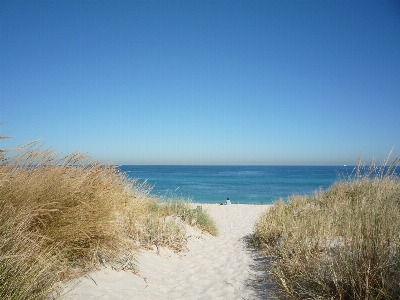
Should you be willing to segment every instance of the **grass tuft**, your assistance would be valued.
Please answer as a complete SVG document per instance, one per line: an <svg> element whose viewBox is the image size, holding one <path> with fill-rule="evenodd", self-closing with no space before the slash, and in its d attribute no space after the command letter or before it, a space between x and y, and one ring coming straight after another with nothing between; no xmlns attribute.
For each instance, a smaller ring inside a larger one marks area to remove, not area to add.
<svg viewBox="0 0 400 300"><path fill-rule="evenodd" d="M207 212L203 210L201 206L197 206L194 210L192 203L178 198L163 203L162 209L166 215L171 215L176 216L180 218L189 225L197 227L201 230L209 233L212 235L217 236L218 232L215 221L211 217Z"/></svg>
<svg viewBox="0 0 400 300"><path fill-rule="evenodd" d="M140 184L135 180L128 179L117 167L91 160L87 155L76 152L60 158L50 149L44 149L35 141L19 147L0 151L0 299L40 299L57 298L61 292L58 287L61 281L67 281L104 266L110 266L118 270L137 271L134 255L139 248L150 249L152 245L169 247L175 251L181 251L186 249L187 238L183 224L175 215L196 216L197 221L189 224L203 227L199 213L190 212L186 203L164 203L150 194L152 188L145 182Z"/></svg>
<svg viewBox="0 0 400 300"><path fill-rule="evenodd" d="M398 159L391 166L362 168L358 165L355 178L350 181L337 182L325 192L316 192L312 197L300 196L292 196L286 205L282 200L274 204L269 211L261 216L256 225L256 231L253 238L253 243L259 246L265 253L273 258L272 271L273 277L279 288L279 298L284 299L400 299L400 233L400 181L394 172Z"/></svg>

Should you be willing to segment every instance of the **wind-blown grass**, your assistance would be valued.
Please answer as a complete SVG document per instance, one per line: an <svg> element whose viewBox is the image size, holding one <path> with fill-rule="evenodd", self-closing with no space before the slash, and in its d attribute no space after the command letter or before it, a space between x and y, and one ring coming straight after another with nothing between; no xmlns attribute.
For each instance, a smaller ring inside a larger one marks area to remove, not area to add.
<svg viewBox="0 0 400 300"><path fill-rule="evenodd" d="M181 199L175 199L172 201L168 201L163 204L163 208L167 215L172 215L180 217L184 221L188 224L197 227L203 231L207 232L215 236L218 235L218 231L215 222L207 212L203 210L201 206L199 206L195 209L192 209L192 206L190 202L186 202Z"/></svg>
<svg viewBox="0 0 400 300"><path fill-rule="evenodd" d="M253 240L265 253L273 258L272 275L279 288L278 296L282 299L400 299L400 181L393 171L399 159L396 159L390 168L376 167L371 165L369 169L361 170L359 163L354 180L338 182L325 192L317 192L313 197L299 196L292 196L287 205L281 200L273 205L269 211L261 216L256 225L256 230Z"/></svg>
<svg viewBox="0 0 400 300"><path fill-rule="evenodd" d="M57 297L59 281L67 281L95 269L105 266L137 272L134 255L139 248L148 248L152 245L168 247L176 251L184 250L186 246L186 237L183 223L171 215L169 205L162 203L156 198L150 195L151 188L145 183L140 184L135 180L130 180L113 165L105 165L90 159L87 155L76 153L60 158L50 149L41 149L36 141L21 147L0 151L0 299L44 299L50 295ZM188 224L201 226L200 222ZM178 204L190 210L186 204Z"/></svg>

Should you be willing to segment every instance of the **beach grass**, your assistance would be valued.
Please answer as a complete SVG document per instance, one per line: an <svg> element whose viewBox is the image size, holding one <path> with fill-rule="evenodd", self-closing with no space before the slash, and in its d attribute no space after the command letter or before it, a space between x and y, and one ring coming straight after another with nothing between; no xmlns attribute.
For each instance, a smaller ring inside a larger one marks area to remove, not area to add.
<svg viewBox="0 0 400 300"><path fill-rule="evenodd" d="M203 210L201 205L199 205L193 210L193 204L189 202L181 201L184 199L177 199L173 199L164 203L163 204L163 208L166 212L167 215L172 215L180 217L184 221L188 224L197 227L203 231L211 234L217 237L218 233L217 227L215 222L207 212Z"/></svg>
<svg viewBox="0 0 400 300"><path fill-rule="evenodd" d="M37 141L18 147L0 151L0 299L33 299L58 298L62 292L58 287L60 282L64 282L105 266L134 272L138 270L134 255L140 248L145 249L150 248L154 245L168 247L176 251L186 250L187 237L185 233L186 224L197 226L201 229L216 235L215 226L207 227L196 210L190 208L190 204L182 201L166 203L151 195L151 186L128 178L114 165L102 164L79 152L62 157L50 149L42 149ZM185 215L186 222L182 221L181 215Z"/></svg>
<svg viewBox="0 0 400 300"><path fill-rule="evenodd" d="M257 222L253 241L264 253L272 258L272 267L271 276L279 288L277 295L279 299L400 299L400 181L394 172L398 159L389 167L377 167L372 164L368 167L361 167L360 160L353 177L336 183L326 191L320 191L311 196L303 196L295 195L290 198L287 204L281 200L274 204L269 211L261 216Z"/></svg>

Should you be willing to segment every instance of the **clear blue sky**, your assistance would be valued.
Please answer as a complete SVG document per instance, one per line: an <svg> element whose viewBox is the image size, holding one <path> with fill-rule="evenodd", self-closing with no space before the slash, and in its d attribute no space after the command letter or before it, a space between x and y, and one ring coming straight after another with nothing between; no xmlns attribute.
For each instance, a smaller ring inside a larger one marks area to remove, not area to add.
<svg viewBox="0 0 400 300"><path fill-rule="evenodd" d="M361 150L365 162L373 158L380 163L394 145L394 156L400 155L400 1L167 1L1 1L0 5L0 121L5 122L0 128L0 133L15 137L0 143L2 148L43 137L46 147L52 147L63 154L75 151L88 152L96 159L124 164L355 164Z"/></svg>

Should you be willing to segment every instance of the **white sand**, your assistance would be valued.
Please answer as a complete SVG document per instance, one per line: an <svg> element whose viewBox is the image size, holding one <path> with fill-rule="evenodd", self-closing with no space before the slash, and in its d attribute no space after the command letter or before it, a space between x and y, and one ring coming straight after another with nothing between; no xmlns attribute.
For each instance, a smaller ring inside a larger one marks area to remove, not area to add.
<svg viewBox="0 0 400 300"><path fill-rule="evenodd" d="M221 206L217 204L201 204L202 208L207 210L217 222L219 236L215 237L208 234L202 234L196 230L189 230L188 251L177 255L166 249L162 249L159 256L153 252L143 252L138 254L137 258L141 277L124 271L117 272L109 268L88 275L70 284L67 289L72 290L62 299L262 299L266 299L265 290L269 288L266 283L254 285L254 283L265 275L258 267L257 263L261 258L246 246L246 237L253 232L255 221L262 212L268 209L269 205L247 205L235 204Z"/></svg>

